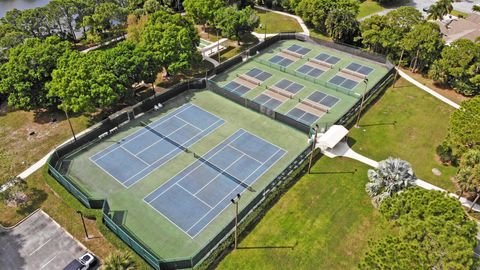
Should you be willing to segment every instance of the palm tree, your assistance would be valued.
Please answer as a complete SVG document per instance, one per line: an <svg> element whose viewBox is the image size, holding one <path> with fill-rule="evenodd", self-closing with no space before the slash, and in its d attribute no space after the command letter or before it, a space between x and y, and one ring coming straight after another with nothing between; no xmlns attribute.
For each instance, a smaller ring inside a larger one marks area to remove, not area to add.
<svg viewBox="0 0 480 270"><path fill-rule="evenodd" d="M435 20L442 19L445 15L450 14L453 10L452 0L439 0L429 8L428 13L428 19Z"/></svg>
<svg viewBox="0 0 480 270"><path fill-rule="evenodd" d="M452 0L440 0L436 2L441 8L443 11L444 15L450 14L453 10Z"/></svg>
<svg viewBox="0 0 480 270"><path fill-rule="evenodd" d="M435 4L431 6L430 7L428 10L428 14L427 19L432 20L437 20L442 19L444 15L443 16L443 11L441 7L439 5Z"/></svg>
<svg viewBox="0 0 480 270"><path fill-rule="evenodd" d="M459 185L461 189L460 193L459 198L463 195L464 192L473 192L476 196L471 207L470 206L469 212L473 207L473 205L477 202L480 197L480 150L473 149L468 151L462 156L460 164L460 168L456 175L456 180Z"/></svg>
<svg viewBox="0 0 480 270"><path fill-rule="evenodd" d="M128 252L116 252L112 253L106 258L102 267L103 270L132 270L137 268L137 267L130 253Z"/></svg>
<svg viewBox="0 0 480 270"><path fill-rule="evenodd" d="M406 161L399 159L390 157L380 162L378 168L374 170L368 170L368 177L370 181L366 185L366 191L372 199L372 202L377 208L383 200L391 196L395 193L399 192L408 187L415 185L415 180L417 179L410 164Z"/></svg>

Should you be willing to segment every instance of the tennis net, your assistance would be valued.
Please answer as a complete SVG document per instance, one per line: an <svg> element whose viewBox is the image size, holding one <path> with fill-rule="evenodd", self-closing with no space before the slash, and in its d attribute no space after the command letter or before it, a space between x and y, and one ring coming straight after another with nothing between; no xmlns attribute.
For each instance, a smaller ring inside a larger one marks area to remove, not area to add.
<svg viewBox="0 0 480 270"><path fill-rule="evenodd" d="M322 105L306 99L299 99L300 103L304 104L315 109L328 113L329 111L329 109Z"/></svg>
<svg viewBox="0 0 480 270"><path fill-rule="evenodd" d="M145 127L146 129L155 134L163 139L164 139L175 146L179 148L185 152L188 153L190 152L189 149L182 145L178 143L164 135L148 126L149 125L145 123L141 121L140 120L141 125Z"/></svg>
<svg viewBox="0 0 480 270"><path fill-rule="evenodd" d="M255 192L255 190L250 186L246 184L242 181L233 176L227 172L221 169L209 161L195 153L193 153L193 155L194 157L210 167L218 172L223 175L230 179L239 185L252 192Z"/></svg>

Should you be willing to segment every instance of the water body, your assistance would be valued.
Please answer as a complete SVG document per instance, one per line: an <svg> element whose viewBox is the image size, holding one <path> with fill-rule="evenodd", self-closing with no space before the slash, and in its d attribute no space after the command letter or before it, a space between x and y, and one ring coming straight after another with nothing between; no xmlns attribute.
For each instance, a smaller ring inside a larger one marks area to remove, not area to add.
<svg viewBox="0 0 480 270"><path fill-rule="evenodd" d="M39 7L47 5L50 1L51 0L0 0L0 17L4 17L7 11L11 10L15 8L21 10L22 10Z"/></svg>

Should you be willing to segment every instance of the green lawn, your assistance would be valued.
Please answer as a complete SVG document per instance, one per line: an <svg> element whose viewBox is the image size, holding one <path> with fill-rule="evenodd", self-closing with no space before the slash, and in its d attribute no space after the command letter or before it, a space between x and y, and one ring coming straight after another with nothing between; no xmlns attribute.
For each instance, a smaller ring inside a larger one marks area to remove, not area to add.
<svg viewBox="0 0 480 270"><path fill-rule="evenodd" d="M298 23L294 18L275 13L271 12L266 12L262 10L257 10L257 14L259 17L261 26L253 30L258 33L265 33L265 28L263 28L266 24L267 28L267 33L291 32L301 32L303 31L301 27Z"/></svg>
<svg viewBox="0 0 480 270"><path fill-rule="evenodd" d="M311 174L303 177L280 199L257 225L239 244L239 249L230 253L220 264L218 269L354 269L367 248L368 239L381 237L389 231L389 227L377 211L373 207L364 189L367 178L367 166L353 160L341 158L331 159L323 156L314 166Z"/></svg>
<svg viewBox="0 0 480 270"><path fill-rule="evenodd" d="M363 2L360 4L359 14L357 16L358 19L361 18L365 17L372 14L379 12L385 9L385 8L381 6L378 2L372 0L368 0Z"/></svg>
<svg viewBox="0 0 480 270"><path fill-rule="evenodd" d="M451 15L461 18L467 18L469 14L461 11L455 10L454 9L451 13Z"/></svg>
<svg viewBox="0 0 480 270"><path fill-rule="evenodd" d="M446 134L449 116L455 109L440 101L402 79L397 82L397 87L388 89L381 99L372 107L368 111L360 120L361 129L352 128L349 134L352 148L359 153L378 161L382 160L390 156L401 158L410 162L418 178L451 191L455 191L453 183L450 179L456 172L456 168L451 166L445 166L438 162L435 151L436 146L441 143ZM435 176L432 172L432 168L437 168L442 172L442 176Z"/></svg>

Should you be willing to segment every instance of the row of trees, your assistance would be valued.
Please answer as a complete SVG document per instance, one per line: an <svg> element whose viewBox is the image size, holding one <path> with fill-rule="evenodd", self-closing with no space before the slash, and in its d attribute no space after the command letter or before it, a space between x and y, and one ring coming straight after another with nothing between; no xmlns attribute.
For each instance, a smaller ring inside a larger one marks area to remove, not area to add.
<svg viewBox="0 0 480 270"><path fill-rule="evenodd" d="M101 38L101 34L112 29L114 22L121 23L125 22L128 9L128 5L127 1L117 0L52 0L45 6L21 11L16 9L7 12L5 16L0 19L0 48L11 48L21 43L24 39L33 37L43 39L49 36L55 35L63 39L68 40L75 41L78 34L81 33L92 41L97 41Z"/></svg>
<svg viewBox="0 0 480 270"><path fill-rule="evenodd" d="M22 44L8 51L8 61L0 66L0 93L8 96L9 105L21 109L27 110L57 106L64 110L74 112L91 112L98 108L108 107L128 97L133 84L140 81L153 82L159 72L175 73L181 70L190 68L190 64L200 58L196 48L199 43L199 38L192 22L187 18L168 10L160 10L148 16L138 33L138 40L122 42L112 49L82 53L72 49L70 43L55 36L48 37L44 40L37 38L26 39Z"/></svg>
<svg viewBox="0 0 480 270"><path fill-rule="evenodd" d="M473 265L473 254L476 244L476 236L477 228L475 222L471 221L458 201L439 191L427 190L415 187L415 175L409 163L399 159L390 158L380 162L378 168L368 171L369 181L366 185L366 190L372 199L373 204L379 209L382 215L393 227L392 234L382 239L369 243L369 249L359 264L359 269L470 269ZM480 151L475 155L470 155L467 162L480 170ZM466 173L466 177L479 179L477 175L472 177L472 173Z"/></svg>
<svg viewBox="0 0 480 270"><path fill-rule="evenodd" d="M372 51L388 55L390 59L400 62L402 66L410 67L413 71L427 74L434 80L451 86L458 92L464 95L473 96L480 93L480 44L466 39L461 39L454 42L449 46L445 46L440 30L437 24L425 21L421 13L413 7L402 7L383 16L375 15L366 19L360 24L361 36L360 40L365 47Z"/></svg>
<svg viewBox="0 0 480 270"><path fill-rule="evenodd" d="M315 30L328 35L335 40L349 43L353 42L354 38L359 34L359 25L356 19L359 11L359 0L301 0L295 6L295 13L301 17L308 24L312 25Z"/></svg>
<svg viewBox="0 0 480 270"><path fill-rule="evenodd" d="M222 33L222 35L232 39L240 41L243 36L247 33L250 33L255 28L259 26L259 19L254 10L250 6L242 7L239 5L228 5L229 3L223 0L185 0L183 4L186 12L193 20L197 24L203 25L204 30L208 27L219 29Z"/></svg>

